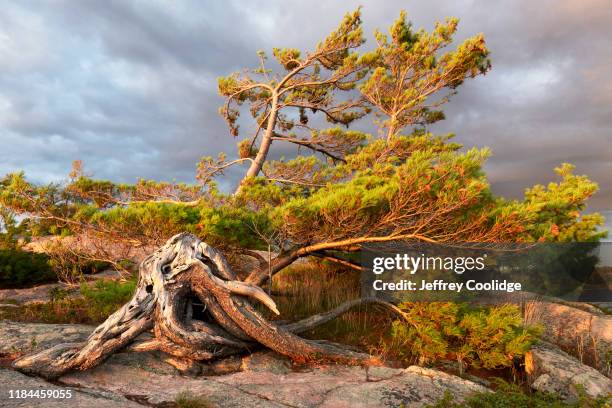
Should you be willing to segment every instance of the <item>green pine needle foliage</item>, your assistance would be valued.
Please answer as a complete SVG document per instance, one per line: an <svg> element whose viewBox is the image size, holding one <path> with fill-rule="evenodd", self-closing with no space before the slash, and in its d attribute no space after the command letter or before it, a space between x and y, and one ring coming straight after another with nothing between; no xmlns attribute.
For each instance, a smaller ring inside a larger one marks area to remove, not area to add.
<svg viewBox="0 0 612 408"><path fill-rule="evenodd" d="M460 372L469 367L492 369L499 369L512 366L515 360L524 356L526 352L537 340L541 331L536 327L523 327L519 308L514 305L504 305L487 308L473 308L467 305L450 302L412 302L400 304L400 308L406 313L407 321L401 320L394 321L391 328L391 350L406 362L411 363L417 362L421 364L443 359L457 361Z"/></svg>

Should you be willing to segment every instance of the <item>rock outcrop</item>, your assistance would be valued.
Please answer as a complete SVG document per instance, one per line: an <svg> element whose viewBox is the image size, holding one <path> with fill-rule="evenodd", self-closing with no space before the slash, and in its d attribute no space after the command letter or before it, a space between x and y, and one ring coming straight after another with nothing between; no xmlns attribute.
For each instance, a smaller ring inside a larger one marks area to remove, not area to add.
<svg viewBox="0 0 612 408"><path fill-rule="evenodd" d="M447 389L459 399L474 392L485 391L484 387L463 379L434 370L412 367L404 370L384 367L371 368L367 374L361 367L324 366L302 370L293 370L287 361L269 352L258 352L243 361L243 371L227 375L190 378L129 365L112 358L105 364L90 371L71 373L59 379L65 385L88 388L103 389L116 394L127 395L153 405L162 405L174 401L181 392L189 391L193 395L201 396L213 406L226 407L348 407L396 407L402 404L406 407L415 407L433 403L442 397Z"/></svg>
<svg viewBox="0 0 612 408"><path fill-rule="evenodd" d="M103 408L111 408L120 407L131 408L142 407L142 405L129 400L121 395L102 390L78 389L51 384L41 379L29 377L11 369L0 368L0 406L7 408L26 408L36 406L55 408L90 407ZM10 398L10 391L25 390L36 392L49 392L46 390L61 390L65 391L70 390L70 398L56 398L34 399Z"/></svg>
<svg viewBox="0 0 612 408"><path fill-rule="evenodd" d="M63 342L75 342L84 341L89 335L94 327L85 325L59 324L34 324L4 321L0 321L0 356L19 355L33 351L50 347Z"/></svg>
<svg viewBox="0 0 612 408"><path fill-rule="evenodd" d="M610 354L612 349L612 316L591 310L580 309L564 304L541 301L531 301L526 304L526 323L531 324L540 324L544 329L544 339L566 350L571 350L572 354L581 355L583 361L593 366L608 377L612 376L612 363Z"/></svg>
<svg viewBox="0 0 612 408"><path fill-rule="evenodd" d="M551 344L543 342L535 346L526 354L525 363L526 370L532 387L539 391L558 394L567 399L577 399L580 395L580 387L588 395L592 397L606 396L612 393L612 381L598 371L591 367L580 363L578 360Z"/></svg>
<svg viewBox="0 0 612 408"><path fill-rule="evenodd" d="M383 367L362 368L333 365L302 368L293 368L288 360L267 350L218 362L203 368L201 375L195 376L179 375L177 370L165 362L168 357L158 352L136 353L119 353L112 356L105 362L92 370L71 372L59 378L55 386L76 391L75 399L50 401L44 406L131 407L139 404L151 406L172 406L179 395L186 392L214 407L369 407L418 407L433 403L443 397L447 389L459 400L473 393L487 391L485 387L464 379L435 370L413 366L406 369ZM84 340L93 328L87 326L13 323L0 321L0 356L16 355L62 342ZM42 380L24 376L11 370L1 369L0 382L14 388L53 387Z"/></svg>

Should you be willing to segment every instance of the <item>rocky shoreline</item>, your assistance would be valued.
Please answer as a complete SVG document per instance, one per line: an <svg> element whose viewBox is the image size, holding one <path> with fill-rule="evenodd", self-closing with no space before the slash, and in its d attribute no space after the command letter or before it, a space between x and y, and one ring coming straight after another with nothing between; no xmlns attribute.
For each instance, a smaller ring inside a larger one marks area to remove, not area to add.
<svg viewBox="0 0 612 408"><path fill-rule="evenodd" d="M126 352L115 355L98 367L88 371L68 373L52 384L41 379L28 377L9 368L0 369L0 394L7 395L10 388L69 388L74 390L75 400L55 400L46 402L44 406L107 406L122 407L147 406L172 406L180 393L186 391L203 398L214 407L386 407L396 407L402 404L407 407L415 407L433 403L444 396L445 391L450 391L458 400L473 393L487 391L482 385L440 371L414 366L404 369L384 367L372 367L368 369L338 365L320 366L297 370L284 358L271 352L263 351L222 363L232 374L183 376L158 353L140 353ZM18 323L3 321L0 325L0 355L5 356L5 366L10 366L10 357L66 341L84 340L93 328L89 326ZM20 406L18 400L5 400L10 408ZM216 371L224 370L218 363Z"/></svg>
<svg viewBox="0 0 612 408"><path fill-rule="evenodd" d="M45 400L45 406L61 407L88 406L105 407L176 406L176 400L181 393L187 392L200 398L212 407L298 407L302 408L331 407L419 407L434 403L450 391L458 401L476 392L486 392L487 388L475 382L436 370L415 366L404 369L385 367L348 367L340 365L326 365L297 369L285 358L269 351L261 351L248 355L218 362L190 375L181 374L163 354L155 352L137 353L128 351L116 354L101 365L91 370L68 373L53 383L24 375L10 368L11 360L20 355L66 341L83 341L94 327L82 325L41 324L0 321L0 354L4 368L0 368L0 394L6 396L11 389L73 389L73 399ZM612 392L612 381L594 369L582 364L553 345L543 343L533 348L527 356L527 369L533 389L558 393L568 398L575 398L577 388L583 388L590 396L603 395ZM2 407L22 407L28 400L4 399Z"/></svg>

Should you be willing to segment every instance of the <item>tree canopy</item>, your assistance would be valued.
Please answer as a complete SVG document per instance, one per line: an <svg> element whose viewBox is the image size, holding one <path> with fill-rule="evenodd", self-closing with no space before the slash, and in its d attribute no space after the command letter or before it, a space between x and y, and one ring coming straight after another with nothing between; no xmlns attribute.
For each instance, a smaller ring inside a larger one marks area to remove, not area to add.
<svg viewBox="0 0 612 408"><path fill-rule="evenodd" d="M229 160L223 152L217 158L205 157L198 163L195 185L140 180L133 184L120 184L87 176L80 161L75 162L67 182L39 185L29 182L23 173L8 174L0 182L0 207L25 217L32 235L69 235L129 246L157 246L177 232L188 231L225 251L248 254L258 259L260 266L247 277L248 282L263 283L271 270L274 274L300 257L314 255L346 263L345 254L358 251L364 243L386 241L471 242L597 241L604 235L598 228L604 223L600 214L583 214L588 200L597 190L597 185L585 176L574 175L572 166L564 163L556 170L561 180L527 189L523 200L507 200L492 193L483 168L489 149L466 149L452 140L453 135L435 135L426 131L426 125L445 118L441 108L466 80L485 73L492 67L484 38L480 33L452 47L459 20L452 18L437 24L432 31L414 30L403 11L386 34L375 32L376 46L369 52L358 51L364 40L359 9L346 15L338 27L308 52L290 48L274 48L272 65L263 51L257 52L259 66L218 79L219 92L226 100L220 111L233 137L240 137L239 117L247 111L257 128L238 143L237 159ZM248 167L234 194L220 193L214 180L229 166L248 162ZM269 156L272 143L290 143L299 149L291 159L274 160ZM251 250L265 248L270 243L279 254L270 263ZM86 245L80 249L91 257L112 257ZM370 117L378 129L376 134L368 134L362 125Z"/></svg>

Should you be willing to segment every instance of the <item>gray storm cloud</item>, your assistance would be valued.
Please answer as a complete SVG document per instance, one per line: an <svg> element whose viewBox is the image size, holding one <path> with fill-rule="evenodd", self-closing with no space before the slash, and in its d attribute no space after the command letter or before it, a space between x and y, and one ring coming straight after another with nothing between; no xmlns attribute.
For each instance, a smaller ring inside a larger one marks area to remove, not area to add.
<svg viewBox="0 0 612 408"><path fill-rule="evenodd" d="M447 120L432 127L432 132L454 132L465 146L489 146L494 153L486 167L495 192L518 198L527 186L554 180L553 168L563 162L575 163L578 173L586 174L599 183L601 190L591 204L591 209L612 209L612 79L609 74L612 63L612 9L606 1L507 1L497 2L455 1L357 1L329 2L297 1L180 1L176 2L124 1L56 1L48 2L8 1L0 10L0 174L23 169L35 181L45 182L63 180L73 159L84 159L87 169L97 176L131 183L138 177L191 182L199 157L225 151L233 153L235 144L216 110L223 100L216 93L216 77L257 64L255 51L275 47L310 48L335 26L344 13L362 4L365 31L371 41L374 28L386 29L403 7L416 26L430 29L435 21L451 15L461 18L460 39L483 31L492 52L493 70L488 75L466 83L446 107ZM240 176L239 168L228 174L230 182Z"/></svg>

